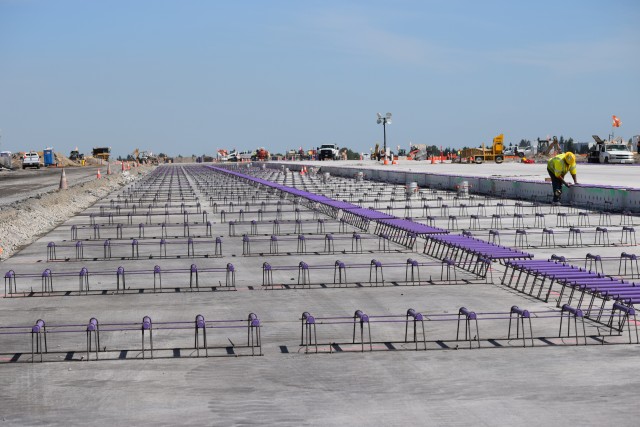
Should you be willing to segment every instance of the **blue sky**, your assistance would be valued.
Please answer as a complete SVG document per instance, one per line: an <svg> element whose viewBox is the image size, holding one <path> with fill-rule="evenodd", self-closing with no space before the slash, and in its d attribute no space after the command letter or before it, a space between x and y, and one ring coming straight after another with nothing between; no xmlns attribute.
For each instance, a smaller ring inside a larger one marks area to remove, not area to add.
<svg viewBox="0 0 640 427"><path fill-rule="evenodd" d="M86 153L94 146L110 145L114 154L127 154L135 148L177 155L212 153L218 148L253 149L261 145L273 152L332 143L365 152L382 140L382 126L376 125L375 112L393 112L394 120L387 133L388 145L408 147L410 141L452 147L475 146L503 132L507 143L555 134L590 142L592 134L610 134L612 113L621 118L623 126L615 132L627 139L640 132L640 4L639 0L589 1L320 1L52 1L0 0L0 149L14 151L51 146L64 153L77 146Z"/></svg>

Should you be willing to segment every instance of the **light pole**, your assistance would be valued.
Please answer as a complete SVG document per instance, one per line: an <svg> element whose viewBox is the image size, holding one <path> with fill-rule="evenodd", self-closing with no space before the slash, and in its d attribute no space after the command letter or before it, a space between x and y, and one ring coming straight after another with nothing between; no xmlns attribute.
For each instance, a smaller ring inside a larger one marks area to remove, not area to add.
<svg viewBox="0 0 640 427"><path fill-rule="evenodd" d="M386 125L391 123L392 114L388 112L385 116L381 116L383 115L379 113L377 113L377 124L383 124L384 142L384 146L383 150L385 158L386 159L387 158L386 141Z"/></svg>

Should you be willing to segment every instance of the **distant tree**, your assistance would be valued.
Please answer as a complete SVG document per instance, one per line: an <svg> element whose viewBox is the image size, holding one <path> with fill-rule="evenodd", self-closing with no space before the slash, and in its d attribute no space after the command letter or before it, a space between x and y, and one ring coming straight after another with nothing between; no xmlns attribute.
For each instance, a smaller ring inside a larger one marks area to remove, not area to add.
<svg viewBox="0 0 640 427"><path fill-rule="evenodd" d="M347 150L347 160L360 160L360 153L356 152L355 152L349 148L345 147L341 147L343 148L340 148L340 152Z"/></svg>
<svg viewBox="0 0 640 427"><path fill-rule="evenodd" d="M568 140L564 141L564 151L567 152L575 152L575 148L573 138L569 138ZM563 139L562 135L560 138L561 142ZM562 147L562 141L560 144L561 144Z"/></svg>
<svg viewBox="0 0 640 427"><path fill-rule="evenodd" d="M579 149L579 154L588 154L589 150L589 148L588 144L582 144Z"/></svg>
<svg viewBox="0 0 640 427"><path fill-rule="evenodd" d="M520 144L519 142L518 147L523 148L531 146L531 141L527 139L521 139Z"/></svg>

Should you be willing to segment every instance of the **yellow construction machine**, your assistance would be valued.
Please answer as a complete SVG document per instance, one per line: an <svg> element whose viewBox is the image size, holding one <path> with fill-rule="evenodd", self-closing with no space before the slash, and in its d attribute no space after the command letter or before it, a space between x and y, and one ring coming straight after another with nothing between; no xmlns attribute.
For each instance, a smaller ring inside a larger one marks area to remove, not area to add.
<svg viewBox="0 0 640 427"><path fill-rule="evenodd" d="M462 162L481 164L485 161L494 161L501 164L504 160L504 156L503 151L504 147L503 143L504 135L501 134L493 138L493 145L486 149L484 142L481 148L468 148L461 151L459 161Z"/></svg>
<svg viewBox="0 0 640 427"><path fill-rule="evenodd" d="M92 151L92 154L94 158L101 159L101 160L108 161L110 156L111 147L94 147Z"/></svg>

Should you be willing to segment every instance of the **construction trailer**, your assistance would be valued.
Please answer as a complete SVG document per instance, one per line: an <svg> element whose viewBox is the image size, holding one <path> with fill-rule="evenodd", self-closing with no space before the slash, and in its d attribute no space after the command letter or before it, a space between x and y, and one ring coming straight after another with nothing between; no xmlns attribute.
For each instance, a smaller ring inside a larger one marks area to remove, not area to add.
<svg viewBox="0 0 640 427"><path fill-rule="evenodd" d="M494 161L501 164L504 160L504 147L503 143L504 135L501 134L493 138L493 145L487 149L483 143L481 148L468 148L461 151L459 162L465 161L480 164L486 161Z"/></svg>

